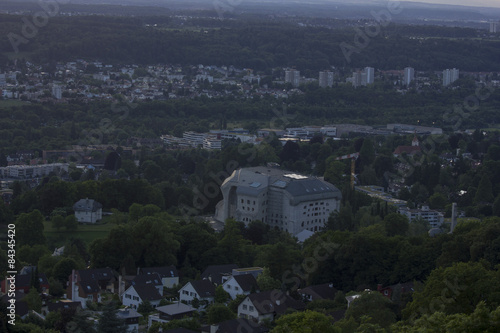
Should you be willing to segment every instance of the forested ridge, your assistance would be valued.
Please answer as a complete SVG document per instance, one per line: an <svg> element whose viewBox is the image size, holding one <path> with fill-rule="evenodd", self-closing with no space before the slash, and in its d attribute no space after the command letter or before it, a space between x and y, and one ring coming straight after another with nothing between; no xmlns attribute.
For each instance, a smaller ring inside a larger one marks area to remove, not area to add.
<svg viewBox="0 0 500 333"><path fill-rule="evenodd" d="M272 125L291 127L305 125L320 125L350 122L359 124L384 126L388 123L417 123L450 129L457 123L452 120L458 115L457 106L467 114L467 120L459 126L465 128L478 128L500 123L500 119L497 110L500 105L500 91L494 90L489 98L481 102L478 109L471 112L463 100L475 94L475 88L467 86L461 89L437 91L441 87L435 87L419 93L413 92L403 95L381 85L359 89L355 89L348 85L341 85L325 89L310 85L302 88L305 94L292 96L287 100L277 100L272 97L248 99L243 100L236 97L214 99L204 98L155 101L132 103L99 101L88 103L53 104L49 103L6 107L0 107L0 140L5 154L20 149L62 149L71 145L85 144L86 132L100 128L102 120L109 120L112 125L102 127L102 143L126 145L131 136L153 138L166 134L172 134L180 137L185 130L201 132L221 128L223 122L231 122L254 130ZM122 108L127 112L116 112L116 108Z"/></svg>
<svg viewBox="0 0 500 333"><path fill-rule="evenodd" d="M36 37L19 46L20 51L28 54L29 58L39 63L69 60L78 58L93 59L107 62L149 64L162 63L230 65L264 71L276 67L290 66L304 71L308 70L315 71L326 69L331 66L340 67L348 66L352 68L370 66L380 69L400 69L411 66L423 72L455 67L465 71L499 71L500 67L497 61L500 51L500 43L495 40L469 38L482 33L475 30L462 28L457 30L445 27L415 28L393 24L381 29L379 34L360 41L362 48L354 42L357 31L352 28L332 29L317 27L300 27L295 24L270 20L247 21L240 20L215 26L213 20L194 19L185 24L197 29L188 29L172 24L170 18L130 18L87 16L69 18L55 17L37 31ZM0 49L10 53L13 49L8 37L10 33L21 36L23 23L20 16L2 15L0 26ZM346 42L360 50L350 57L351 62L347 61L340 46Z"/></svg>

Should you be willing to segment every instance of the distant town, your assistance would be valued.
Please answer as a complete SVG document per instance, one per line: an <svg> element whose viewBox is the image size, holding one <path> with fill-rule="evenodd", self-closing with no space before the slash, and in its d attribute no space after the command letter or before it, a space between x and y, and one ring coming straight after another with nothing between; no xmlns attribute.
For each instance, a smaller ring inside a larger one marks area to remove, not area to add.
<svg viewBox="0 0 500 333"><path fill-rule="evenodd" d="M409 89L443 89L449 87L460 78L469 78L480 84L500 86L500 72L461 72L457 68L445 69L441 72L420 72L414 68L408 67L402 70L380 70L368 67L349 73L333 68L318 73L316 77L305 77L297 70L290 68L280 68L273 71L273 75L255 74L252 69L238 68L231 66L217 66L203 65L191 66L169 65L151 65L143 67L135 65L120 66L82 60L72 62L59 63L50 69L29 62L15 67L5 73L0 73L0 95L5 99L14 99L35 102L67 103L71 101L89 102L95 100L113 100L118 94L130 101L161 100L202 97L213 98L231 96L244 99L261 98L268 95L278 98L286 98L294 94L301 94L300 85L315 84L325 88L340 84L350 84L354 87L365 86L383 82L388 83L397 91L404 93Z"/></svg>

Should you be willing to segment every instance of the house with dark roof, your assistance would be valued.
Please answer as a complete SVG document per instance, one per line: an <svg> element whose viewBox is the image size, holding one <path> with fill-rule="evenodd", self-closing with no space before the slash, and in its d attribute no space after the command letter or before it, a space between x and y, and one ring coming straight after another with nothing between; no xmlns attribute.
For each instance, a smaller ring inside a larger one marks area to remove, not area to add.
<svg viewBox="0 0 500 333"><path fill-rule="evenodd" d="M162 296L158 290L154 285L150 284L142 284L138 285L133 285L128 288L122 296L122 303L124 306L128 306L136 310L140 304L145 301L149 301L153 308L156 308L159 304L162 298Z"/></svg>
<svg viewBox="0 0 500 333"><path fill-rule="evenodd" d="M228 280L222 284L224 290L230 295L232 299L235 299L237 295L248 295L252 293L258 292L259 290L255 277L251 274L246 274L242 275L236 275L230 276Z"/></svg>
<svg viewBox="0 0 500 333"><path fill-rule="evenodd" d="M102 291L108 291L114 293L116 288L117 280L116 276L111 268L100 268L96 269L75 270L76 280L92 280L96 281Z"/></svg>
<svg viewBox="0 0 500 333"><path fill-rule="evenodd" d="M163 285L160 276L156 273L152 273L154 274L142 275L138 275L132 280L131 284L132 286L145 285L151 285L155 287L158 291L161 296L163 296Z"/></svg>
<svg viewBox="0 0 500 333"><path fill-rule="evenodd" d="M333 283L324 283L326 284L315 285L306 287L298 290L298 292L302 297L304 301L312 301L324 299L328 299L333 300L337 291L337 289L333 287Z"/></svg>
<svg viewBox="0 0 500 333"><path fill-rule="evenodd" d="M143 316L133 309L119 309L116 313L116 317L122 319L125 323L127 330L125 333L131 332L130 333L139 331L139 319Z"/></svg>
<svg viewBox="0 0 500 333"><path fill-rule="evenodd" d="M102 219L102 204L92 199L85 198L87 199L82 199L77 202L73 205L73 209L75 212L75 216L78 222L83 223L95 223Z"/></svg>
<svg viewBox="0 0 500 333"><path fill-rule="evenodd" d="M213 284L208 280L190 281L179 290L179 300L184 303L188 304L192 304L193 300L196 299L207 304L211 304L214 302L215 294L215 288Z"/></svg>
<svg viewBox="0 0 500 333"><path fill-rule="evenodd" d="M245 318L259 322L259 323L267 319L273 321L276 315L280 315L285 313L287 309L292 309L300 311L305 310L305 305L302 301L298 301L294 299L280 290L272 290L259 293L249 294L238 307L238 318Z"/></svg>
<svg viewBox="0 0 500 333"><path fill-rule="evenodd" d="M236 318L238 319L233 319L222 322L216 325L211 325L211 332L220 333L232 333L236 332L255 333L265 333L270 330L258 324L257 322L249 320L245 318Z"/></svg>
<svg viewBox="0 0 500 333"><path fill-rule="evenodd" d="M408 282L406 283L400 283L393 285L384 287L383 285L379 284L377 286L377 290L381 293L386 297L394 301L393 296L399 293L399 297L403 294L409 293L413 293L414 291L414 283L412 282Z"/></svg>
<svg viewBox="0 0 500 333"><path fill-rule="evenodd" d="M81 303L79 302L65 301L58 301L60 302L53 303L49 303L47 304L47 308L48 312L61 311L66 311L64 310L71 311L69 310L74 311L76 312L80 307L81 309Z"/></svg>
<svg viewBox="0 0 500 333"><path fill-rule="evenodd" d="M71 275L69 276L69 280L67 288L67 298L73 301L81 302L82 308L86 308L86 301L95 302L101 302L101 296L104 291L114 292L115 288L116 278L113 272L110 268L101 268L99 269L73 270Z"/></svg>
<svg viewBox="0 0 500 333"><path fill-rule="evenodd" d="M397 157L404 153L408 155L414 155L421 152L422 151L420 145L419 147L419 142L418 138L414 135L411 146L399 146L394 150L393 154L396 158Z"/></svg>
<svg viewBox="0 0 500 333"><path fill-rule="evenodd" d="M172 288L179 284L179 275L177 270L175 266L171 265L172 266L156 267L150 267L140 268L138 275L142 274L147 275L155 273L159 275L161 279L163 286L167 288Z"/></svg>
<svg viewBox="0 0 500 333"><path fill-rule="evenodd" d="M11 283L14 283L14 290L22 292L26 294L29 293L33 280L32 282L33 277L32 274L17 274L14 280L10 280L6 279L2 280L1 285L1 289L2 293L7 293L7 289L8 291ZM49 293L49 283L44 273L39 273L38 276L40 287L43 293Z"/></svg>
<svg viewBox="0 0 500 333"><path fill-rule="evenodd" d="M176 320L185 318L193 316L193 315L197 310L191 306L178 301L177 303L161 306L157 307L156 309L158 313L149 316L149 321L148 325L149 327L155 322L166 323L172 320Z"/></svg>
<svg viewBox="0 0 500 333"><path fill-rule="evenodd" d="M93 280L81 280L79 281L75 279L73 273L72 275L73 279L68 283L67 292L67 297L72 301L76 302L80 302L83 309L85 309L87 305L87 302L97 303L101 302L101 296L102 292L97 282Z"/></svg>
<svg viewBox="0 0 500 333"><path fill-rule="evenodd" d="M200 277L204 279L208 280L217 286L222 284L228 278L232 275L233 269L238 269L238 266L235 264L227 264L225 265L212 265L207 267L203 272Z"/></svg>

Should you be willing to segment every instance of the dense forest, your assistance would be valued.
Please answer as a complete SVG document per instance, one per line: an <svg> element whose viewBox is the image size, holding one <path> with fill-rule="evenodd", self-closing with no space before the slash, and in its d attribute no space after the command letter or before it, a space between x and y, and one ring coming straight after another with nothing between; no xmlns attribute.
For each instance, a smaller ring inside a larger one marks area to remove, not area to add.
<svg viewBox="0 0 500 333"><path fill-rule="evenodd" d="M334 29L315 27L301 27L294 24L269 20L248 21L238 20L231 23L198 19L182 25L169 23L172 19L163 17L137 18L126 18L87 16L66 18L58 17L51 18L49 23L40 28L34 27L36 38L23 38L22 33L25 22L18 16L2 15L0 26L0 49L4 52L14 51L12 40L22 54L39 63L52 62L84 58L116 63L154 64L159 63L231 65L263 71L278 67L294 67L300 70L318 71L331 67L362 67L369 66L379 69L401 69L410 66L422 71L442 70L455 67L465 71L500 71L497 60L500 52L499 41L471 38L483 33L472 29L457 29L442 27L413 28L394 24L379 29L380 33L374 34L369 22L365 22L356 30L352 28ZM345 42L356 50L347 60L341 46ZM190 25L195 29L185 29Z"/></svg>
<svg viewBox="0 0 500 333"><path fill-rule="evenodd" d="M0 106L0 143L4 154L13 153L18 149L63 149L73 145L89 145L88 132L97 131L99 143L125 145L130 137L156 138L166 133L181 137L184 131L204 132L213 129L220 129L225 122L253 130L275 126L281 128L307 125L320 125L340 123L352 123L384 126L388 123L409 123L440 127L450 131L459 128L478 128L500 123L499 115L497 111L500 106L500 91L491 90L491 97L481 102L477 109L472 110L465 102L476 94L473 82L458 89L439 91L439 84L425 91L400 94L382 84L355 89L348 85L339 85L332 88L322 88L312 85L302 87L304 94L292 96L288 99L278 100L272 97L244 100L234 97L211 99L205 97L165 101L154 101L129 104L118 102L95 102L87 104L20 104L16 106ZM458 123L456 118L464 116L463 121Z"/></svg>

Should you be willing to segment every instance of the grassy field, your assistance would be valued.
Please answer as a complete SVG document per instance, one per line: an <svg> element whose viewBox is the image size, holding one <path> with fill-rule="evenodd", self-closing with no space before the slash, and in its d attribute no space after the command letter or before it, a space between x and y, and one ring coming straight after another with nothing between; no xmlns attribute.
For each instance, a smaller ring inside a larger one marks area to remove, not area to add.
<svg viewBox="0 0 500 333"><path fill-rule="evenodd" d="M58 247L64 245L67 240L72 237L82 239L89 246L94 240L104 238L108 235L110 231L115 225L107 222L107 218L105 216L100 224L93 225L79 224L77 230L69 232L63 228L58 231L54 228L52 226L50 221L44 222L44 234L48 242Z"/></svg>
<svg viewBox="0 0 500 333"><path fill-rule="evenodd" d="M28 102L16 100L0 100L0 108L3 107L7 107L18 106L30 104Z"/></svg>

